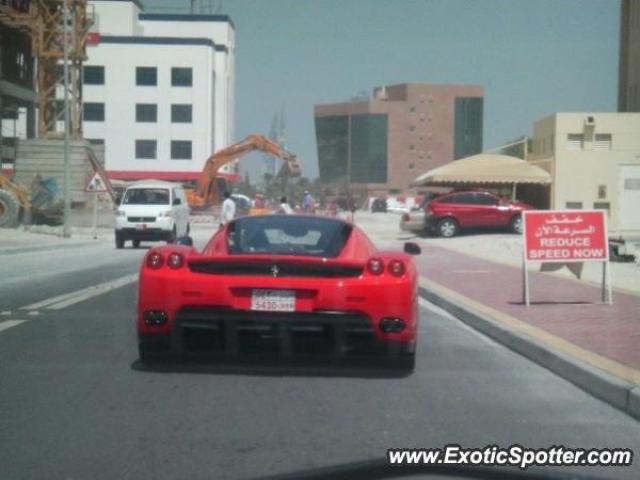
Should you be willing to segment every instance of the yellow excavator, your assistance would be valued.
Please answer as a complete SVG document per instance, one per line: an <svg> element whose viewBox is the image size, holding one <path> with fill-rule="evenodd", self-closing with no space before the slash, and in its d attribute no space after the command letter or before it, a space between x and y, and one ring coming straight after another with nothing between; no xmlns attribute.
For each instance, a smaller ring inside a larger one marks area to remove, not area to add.
<svg viewBox="0 0 640 480"><path fill-rule="evenodd" d="M299 176L301 172L300 165L295 156L284 149L277 143L262 135L252 134L244 139L217 152L208 158L199 177L196 190L187 190L187 198L191 207L197 209L207 208L221 203L221 190L225 187L218 172L221 167L253 151L261 151L276 157L284 163L281 170L281 174L293 177Z"/></svg>
<svg viewBox="0 0 640 480"><path fill-rule="evenodd" d="M22 213L31 210L30 192L25 187L13 182L6 176L0 174L0 227L13 227L17 225Z"/></svg>

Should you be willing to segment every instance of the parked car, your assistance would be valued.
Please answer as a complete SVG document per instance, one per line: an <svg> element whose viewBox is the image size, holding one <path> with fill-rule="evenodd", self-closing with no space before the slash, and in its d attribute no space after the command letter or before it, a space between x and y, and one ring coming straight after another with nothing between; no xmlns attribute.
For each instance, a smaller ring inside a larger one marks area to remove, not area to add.
<svg viewBox="0 0 640 480"><path fill-rule="evenodd" d="M407 231L418 233L423 233L427 231L426 216L426 210L430 201L442 194L428 191L424 196L422 200L418 206L413 208L409 212L402 214L400 222L400 230Z"/></svg>
<svg viewBox="0 0 640 480"><path fill-rule="evenodd" d="M161 181L146 180L131 184L124 193L116 214L115 240L116 248L123 248L126 241L131 240L134 247L138 247L141 241L154 241L163 240L171 244L179 237L188 235L190 210L184 190L179 184Z"/></svg>
<svg viewBox="0 0 640 480"><path fill-rule="evenodd" d="M443 237L454 237L461 229L470 228L508 228L515 233L522 233L522 211L534 208L522 202L508 200L486 191L459 191L443 195L430 201L427 206L425 220L427 228Z"/></svg>
<svg viewBox="0 0 640 480"><path fill-rule="evenodd" d="M283 360L322 358L326 361L383 359L383 363L409 371L414 369L418 318L417 275L412 256L420 253L419 245L406 243L403 252L378 250L362 230L349 222L323 217L292 215L264 215L237 218L216 232L202 251L183 245L156 247L147 252L140 272L137 327L140 357L144 362L163 357L202 356L209 355L215 358L279 358Z"/></svg>
<svg viewBox="0 0 640 480"><path fill-rule="evenodd" d="M385 213L387 212L387 202L385 199L381 198L376 198L372 203L371 208L371 212L376 213L376 212Z"/></svg>

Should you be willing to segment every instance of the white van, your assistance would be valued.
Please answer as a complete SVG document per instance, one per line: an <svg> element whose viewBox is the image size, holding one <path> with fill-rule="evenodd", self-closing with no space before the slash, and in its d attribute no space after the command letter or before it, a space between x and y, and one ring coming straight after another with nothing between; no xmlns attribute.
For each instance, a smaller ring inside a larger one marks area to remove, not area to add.
<svg viewBox="0 0 640 480"><path fill-rule="evenodd" d="M131 240L134 247L138 247L141 241L154 241L163 240L169 243L175 242L177 238L189 235L189 220L190 210L183 187L178 184L163 181L145 180L130 185L124 193L116 214L115 244L117 248L122 248L127 240Z"/></svg>

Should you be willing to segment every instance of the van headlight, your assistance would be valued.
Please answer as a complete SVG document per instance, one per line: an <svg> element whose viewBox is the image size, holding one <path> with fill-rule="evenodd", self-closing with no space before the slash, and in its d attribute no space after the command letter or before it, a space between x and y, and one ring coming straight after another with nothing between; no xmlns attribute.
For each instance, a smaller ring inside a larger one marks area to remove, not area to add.
<svg viewBox="0 0 640 480"><path fill-rule="evenodd" d="M159 213L158 217L162 218L165 217L172 217L173 215L173 213L170 209L169 211L161 212Z"/></svg>
<svg viewBox="0 0 640 480"><path fill-rule="evenodd" d="M125 212L122 210L117 210L116 213L116 217L125 217Z"/></svg>

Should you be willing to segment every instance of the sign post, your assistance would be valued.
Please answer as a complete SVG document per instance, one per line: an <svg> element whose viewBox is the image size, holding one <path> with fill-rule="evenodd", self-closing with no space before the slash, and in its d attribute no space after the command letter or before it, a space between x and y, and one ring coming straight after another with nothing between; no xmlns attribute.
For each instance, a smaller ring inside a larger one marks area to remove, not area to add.
<svg viewBox="0 0 640 480"><path fill-rule="evenodd" d="M87 184L85 188L85 192L94 192L93 225L93 238L97 239L98 210L98 194L107 192L107 188L103 181L98 172L95 172Z"/></svg>
<svg viewBox="0 0 640 480"><path fill-rule="evenodd" d="M602 210L572 210L544 211L530 210L523 212L523 229L524 241L523 264L523 302L526 306L530 305L528 273L528 264L532 262L553 263L566 263L599 262L603 265L602 288L602 301L612 305L612 291L610 275L606 212Z"/></svg>

